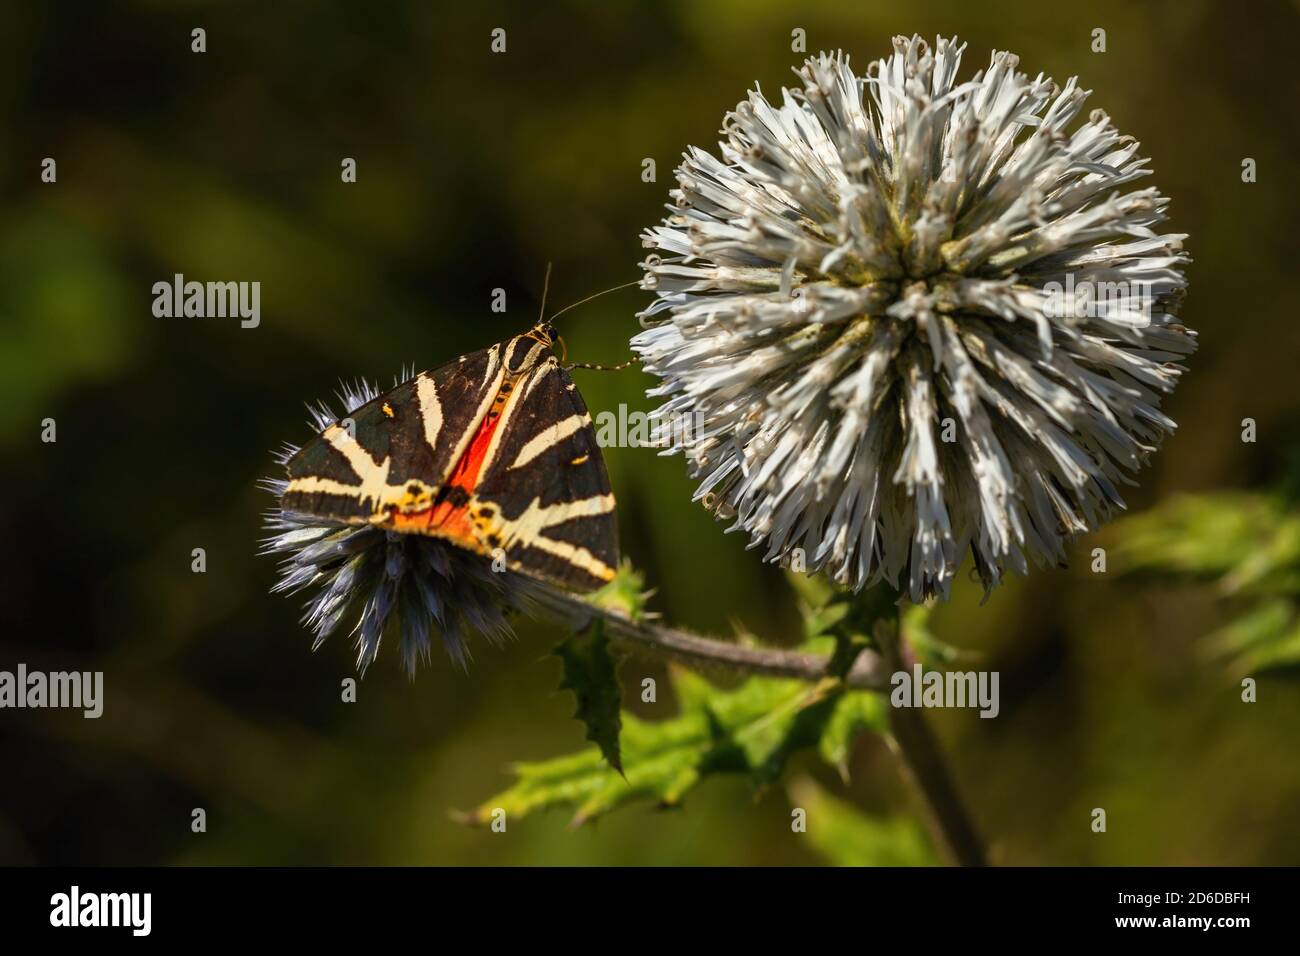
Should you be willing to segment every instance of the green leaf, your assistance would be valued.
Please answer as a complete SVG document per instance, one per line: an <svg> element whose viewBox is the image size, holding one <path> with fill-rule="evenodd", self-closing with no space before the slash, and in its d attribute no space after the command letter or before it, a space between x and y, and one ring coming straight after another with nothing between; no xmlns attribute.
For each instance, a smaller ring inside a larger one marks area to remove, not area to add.
<svg viewBox="0 0 1300 956"><path fill-rule="evenodd" d="M800 603L807 608L816 609L826 606L838 592L827 576L819 574L807 574L786 570L785 575L786 579L794 591Z"/></svg>
<svg viewBox="0 0 1300 956"><path fill-rule="evenodd" d="M473 824L489 821L493 809L502 808L512 819L555 806L574 808L574 826L634 801L650 801L672 807L707 776L726 773L745 775L759 789L775 780L792 754L808 747L842 766L853 730L878 727L877 699L868 693L846 691L840 681L830 678L814 685L795 680L753 677L734 690L722 690L692 672L673 667L671 678L680 709L676 717L652 723L625 713L620 744L624 777L612 770L596 748L549 760L514 765L515 784L483 803L464 818Z"/></svg>
<svg viewBox="0 0 1300 956"><path fill-rule="evenodd" d="M1152 510L1117 522L1110 531L1115 569L1123 574L1144 574L1184 580L1223 580L1228 594L1248 590L1266 590L1283 581L1295 582L1295 573L1300 567L1300 517L1281 497L1269 494L1238 492L1219 492L1205 495L1181 495Z"/></svg>
<svg viewBox="0 0 1300 956"><path fill-rule="evenodd" d="M815 850L832 863L842 866L936 866L940 861L924 831L915 821L905 818L886 819L870 816L831 794L810 779L801 777L789 786L791 804L806 811L807 836Z"/></svg>
<svg viewBox="0 0 1300 956"><path fill-rule="evenodd" d="M886 586L878 585L860 592L854 592L826 583L822 577L787 572L787 578L796 594L803 620L805 642L809 644L826 638L831 641L828 672L840 677L847 675L861 652L874 644L872 633L877 621L893 619L897 612L898 593Z"/></svg>
<svg viewBox="0 0 1300 956"><path fill-rule="evenodd" d="M823 760L838 771L842 779L847 780L849 775L848 764L852 742L860 733L867 731L884 734L888 728L888 706L884 695L857 693L848 695L835 709L828 720L818 743L819 752Z"/></svg>
<svg viewBox="0 0 1300 956"><path fill-rule="evenodd" d="M586 726L586 739L595 743L604 757L615 770L622 772L619 743L620 729L621 690L617 676L617 662L612 652L610 642L601 621L596 619L586 635L570 637L556 647L555 653L563 662L561 689L572 690L577 700L576 716Z"/></svg>
<svg viewBox="0 0 1300 956"><path fill-rule="evenodd" d="M1259 603L1208 637L1203 645L1206 655L1214 659L1225 659L1230 662L1230 670L1235 679L1263 672L1293 669L1300 665L1300 625L1294 605L1282 598Z"/></svg>
<svg viewBox="0 0 1300 956"><path fill-rule="evenodd" d="M903 639L913 650L923 664L933 668L942 668L952 664L964 656L969 657L974 655L965 654L957 648L939 639L930 628L930 619L934 604L910 605L904 611L900 622Z"/></svg>
<svg viewBox="0 0 1300 956"><path fill-rule="evenodd" d="M1119 521L1113 529L1115 569L1122 574L1150 577L1186 584L1210 584L1228 621L1203 640L1202 651L1206 658L1225 662L1234 678L1267 671L1296 671L1300 661L1300 517L1294 499L1280 493L1219 492L1201 495L1184 495L1141 515Z"/></svg>

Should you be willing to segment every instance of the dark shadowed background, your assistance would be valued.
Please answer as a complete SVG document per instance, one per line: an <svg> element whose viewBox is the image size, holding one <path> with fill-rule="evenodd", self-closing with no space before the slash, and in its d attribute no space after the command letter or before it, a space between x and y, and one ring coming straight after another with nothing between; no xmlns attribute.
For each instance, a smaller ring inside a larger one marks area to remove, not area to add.
<svg viewBox="0 0 1300 956"><path fill-rule="evenodd" d="M788 793L727 778L710 780L674 811L635 806L575 832L561 811L513 823L505 835L464 827L450 817L506 786L508 763L575 751L584 739L549 652L559 632L523 621L504 650L479 643L468 675L440 656L411 683L388 647L347 706L338 698L354 657L345 637L311 654L298 600L269 595L276 563L256 555L273 447L308 437L303 402L332 396L341 377L391 380L402 366L429 367L521 331L536 315L545 265L553 261L552 307L639 277L640 230L660 218L678 156L689 143L713 148L722 117L756 81L771 96L792 82L791 29L806 29L809 53L843 47L859 67L888 53L894 33L956 34L969 43L962 76L986 64L991 49L1015 50L1025 71L1080 79L1121 130L1140 139L1194 260L1184 318L1202 344L1168 409L1181 426L1128 499L1135 512L1182 492L1267 487L1280 480L1300 436L1295 299L1297 5L1282 2L1230 3L706 2L435 4L6 4L0 19L0 433L6 496L0 516L0 668L105 670L105 715L0 710L0 863L820 863L790 825ZM1260 677L1260 703L1245 706L1226 671L1194 651L1221 611L1199 588L1139 585L1089 573L1085 539L1068 570L1042 571L1002 588L985 604L968 581L935 617L936 632L1001 672L1001 717L946 712L934 720L996 861L1025 864L1300 863L1300 688L1285 673ZM659 590L654 606L675 623L725 635L740 625L777 644L793 641L799 623L786 582L692 504L683 461L632 448L607 451L626 552ZM261 327L241 330L237 319L154 318L151 285L178 272L193 280L261 281ZM919 814L920 804L880 740L861 740L847 785L812 762L797 769L868 811ZM618 362L649 294L629 288L566 314L561 327L574 361ZM642 373L575 373L591 410L649 407ZM660 663L631 657L624 675L663 675ZM1090 808L1108 808L1109 833L1090 832ZM492 28L507 28L507 53L488 51ZM42 158L57 159L57 184L39 182ZM357 159L358 183L340 183L342 158ZM207 29L207 53L189 52L193 27ZM207 809L208 833L191 833L192 808ZM493 288L507 289L507 314L489 311ZM1242 444L1240 421L1255 418L1259 442ZM43 418L57 419L57 444L40 442ZM1258 183L1241 182L1242 158L1258 161ZM207 573L190 572L194 547L207 549ZM1091 52L1092 28L1107 30L1107 52ZM641 181L645 157L657 161L657 183Z"/></svg>

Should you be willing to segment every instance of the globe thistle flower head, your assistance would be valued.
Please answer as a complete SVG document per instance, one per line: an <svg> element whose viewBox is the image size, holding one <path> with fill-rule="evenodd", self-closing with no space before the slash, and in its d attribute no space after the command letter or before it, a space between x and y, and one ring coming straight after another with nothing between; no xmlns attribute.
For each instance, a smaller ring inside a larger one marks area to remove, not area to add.
<svg viewBox="0 0 1300 956"><path fill-rule="evenodd" d="M1196 340L1174 315L1185 287L1182 235L1157 233L1168 203L1154 188L1131 188L1149 172L1133 138L1121 135L1099 109L1076 124L1089 92L1018 72L1016 56L995 52L987 69L959 82L962 46L940 37L933 48L916 36L895 38L893 54L858 76L842 54L816 56L797 71L803 88L783 91L779 106L755 90L724 119L718 156L693 146L684 156L667 219L646 232L643 287L657 293L631 346L661 383L649 393L665 399L657 413L668 452L683 452L700 483L696 496L773 561L825 572L856 590L883 578L915 599L946 594L967 551L987 590L1029 562L1064 563L1066 542L1125 506L1118 489L1176 425L1158 409ZM688 433L672 424L688 416L704 425Z"/></svg>
<svg viewBox="0 0 1300 956"><path fill-rule="evenodd" d="M516 611L531 613L553 602L545 585L510 571L494 572L488 559L434 538L390 532L370 526L354 526L277 508L266 514L263 553L281 556L281 577L271 590L286 593L311 592L302 621L315 635L314 650L343 626L351 626L359 670L363 673L376 657L383 637L390 634L399 641L404 667L412 676L420 663L428 663L435 635L458 666L467 667L470 654L466 638L477 633L496 645L513 635L506 615ZM339 397L345 409L354 410L380 394L374 386L361 382L343 388ZM339 420L324 403L307 407L316 432ZM272 478L261 484L280 499L288 483ZM287 444L276 456L282 465L297 452L297 448Z"/></svg>

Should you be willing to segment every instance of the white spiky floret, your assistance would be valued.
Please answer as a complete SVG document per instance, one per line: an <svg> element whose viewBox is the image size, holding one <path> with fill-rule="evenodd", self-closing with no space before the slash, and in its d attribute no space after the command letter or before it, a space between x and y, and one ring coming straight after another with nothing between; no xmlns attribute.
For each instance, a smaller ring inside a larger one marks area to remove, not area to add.
<svg viewBox="0 0 1300 956"><path fill-rule="evenodd" d="M858 76L842 53L812 57L797 71L802 89L783 89L779 107L757 90L725 117L718 156L692 146L679 167L668 218L645 233L644 287L657 293L631 345L660 382L662 441L685 456L700 484L696 496L774 561L826 572L853 589L884 579L916 599L946 594L967 552L988 589L1033 561L1063 564L1067 539L1096 526L1124 505L1118 489L1176 425L1159 408L1196 341L1175 315L1185 289L1183 235L1157 232L1169 202L1154 188L1131 188L1150 172L1134 138L1122 135L1099 109L1076 125L1089 91L1017 71L1017 56L995 51L987 68L963 83L957 77L964 44L895 37L893 54Z"/></svg>

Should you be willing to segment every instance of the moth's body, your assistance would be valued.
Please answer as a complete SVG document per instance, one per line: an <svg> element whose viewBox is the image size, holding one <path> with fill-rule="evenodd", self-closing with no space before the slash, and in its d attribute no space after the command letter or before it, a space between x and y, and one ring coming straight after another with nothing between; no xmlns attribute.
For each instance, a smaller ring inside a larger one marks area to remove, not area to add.
<svg viewBox="0 0 1300 956"><path fill-rule="evenodd" d="M584 591L612 579L618 558L614 500L585 404L552 351L554 330L542 323L529 332L419 375L351 413L350 417L329 427L287 462L289 480L282 502L283 508L353 524L369 524L397 532L434 536L488 557L504 557L506 567Z"/></svg>

